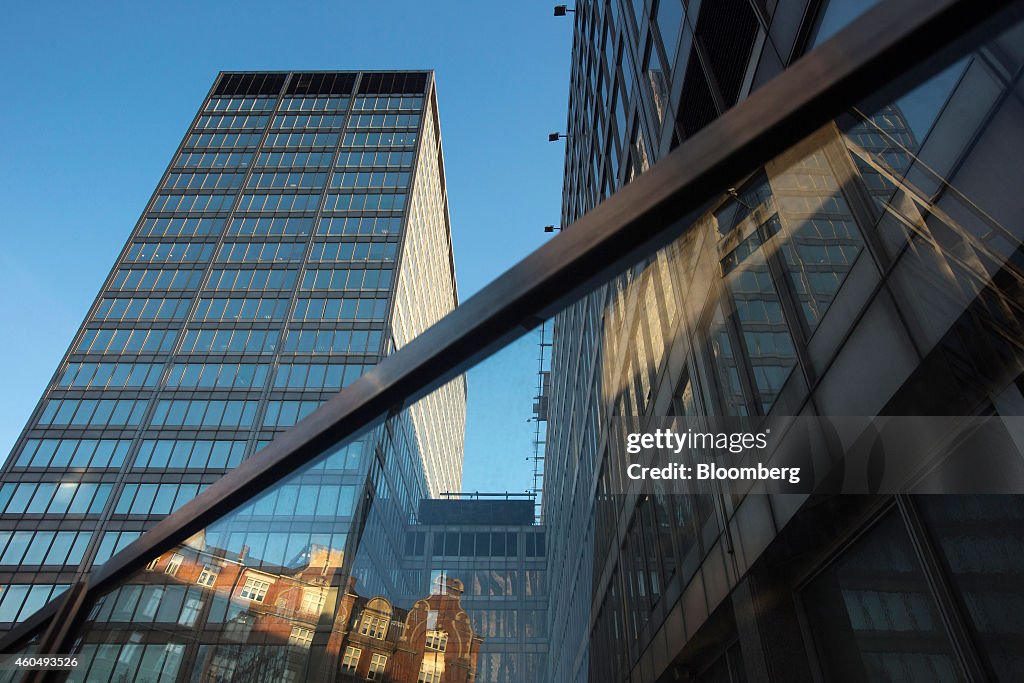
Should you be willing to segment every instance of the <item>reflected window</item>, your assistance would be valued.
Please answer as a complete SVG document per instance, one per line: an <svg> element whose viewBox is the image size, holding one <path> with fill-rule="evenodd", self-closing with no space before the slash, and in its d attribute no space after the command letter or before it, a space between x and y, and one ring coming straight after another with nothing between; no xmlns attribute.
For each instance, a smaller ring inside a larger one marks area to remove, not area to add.
<svg viewBox="0 0 1024 683"><path fill-rule="evenodd" d="M214 565L208 564L204 566L204 567L197 580L197 584L210 587L215 584L220 572L220 568Z"/></svg>
<svg viewBox="0 0 1024 683"><path fill-rule="evenodd" d="M306 648L311 646L314 633L313 629L299 626L293 626L288 641L290 645Z"/></svg>
<svg viewBox="0 0 1024 683"><path fill-rule="evenodd" d="M421 665L417 679L417 683L440 683L443 672L443 660L438 661L429 657L425 657Z"/></svg>
<svg viewBox="0 0 1024 683"><path fill-rule="evenodd" d="M1024 596L1019 589L1020 570L1024 563L1024 496L919 496L915 502L933 536L955 592L963 605L968 624L995 680L1019 680L1024 670L1024 652L1019 646L1024 640L1024 627L1019 616L1024 612Z"/></svg>
<svg viewBox="0 0 1024 683"><path fill-rule="evenodd" d="M256 602L263 602L266 596L270 586L269 582L258 579L254 577L248 577L245 582L239 596L243 599L247 599Z"/></svg>
<svg viewBox="0 0 1024 683"><path fill-rule="evenodd" d="M445 652L447 646L448 636L446 632L438 630L429 630L426 635L425 648L432 651Z"/></svg>
<svg viewBox="0 0 1024 683"><path fill-rule="evenodd" d="M683 6L681 0L660 0L657 5L656 16L656 24L665 49L666 56L670 64L674 62L683 25Z"/></svg>
<svg viewBox="0 0 1024 683"><path fill-rule="evenodd" d="M388 659L386 655L378 653L374 653L371 658L367 675L367 680L382 680Z"/></svg>
<svg viewBox="0 0 1024 683"><path fill-rule="evenodd" d="M323 611L326 596L324 590L320 589L308 589L303 591L300 608L302 612L312 615L319 615Z"/></svg>
<svg viewBox="0 0 1024 683"><path fill-rule="evenodd" d="M347 646L342 661L342 671L349 673L355 673L357 669L359 660L361 655L361 650L351 646Z"/></svg>
<svg viewBox="0 0 1024 683"><path fill-rule="evenodd" d="M831 680L858 681L905 680L951 681L960 680L961 676L936 605L907 533L897 512L891 510L886 517L861 537L841 556L813 580L803 592L803 599L825 678Z"/></svg>
<svg viewBox="0 0 1024 683"><path fill-rule="evenodd" d="M443 570L434 570L431 574L431 595L443 595L447 594L447 572Z"/></svg>
<svg viewBox="0 0 1024 683"><path fill-rule="evenodd" d="M845 161L831 163L825 151L839 152L834 138L830 135L811 137L815 148L807 153L798 148L796 156L790 159L784 157L771 178L779 213L788 237L781 249L792 289L796 296L808 330L813 334L864 247L862 235L840 186L840 179L853 174L853 167L846 162L847 155L833 155Z"/></svg>
<svg viewBox="0 0 1024 683"><path fill-rule="evenodd" d="M180 554L175 553L168 562L165 568L165 573L173 576L175 576L181 565L184 557Z"/></svg>
<svg viewBox="0 0 1024 683"><path fill-rule="evenodd" d="M368 613L364 613L361 621L360 634L379 639L384 639L386 634L389 621L387 617Z"/></svg>

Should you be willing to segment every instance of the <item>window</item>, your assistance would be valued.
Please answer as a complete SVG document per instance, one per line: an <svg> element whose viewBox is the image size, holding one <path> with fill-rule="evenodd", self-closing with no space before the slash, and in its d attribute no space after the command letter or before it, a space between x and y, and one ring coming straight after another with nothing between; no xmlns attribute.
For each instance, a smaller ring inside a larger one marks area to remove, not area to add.
<svg viewBox="0 0 1024 683"><path fill-rule="evenodd" d="M321 401L313 400L309 401L270 401L263 422L263 427L289 427L313 412L321 403Z"/></svg>
<svg viewBox="0 0 1024 683"><path fill-rule="evenodd" d="M85 548L91 537L91 532L56 531L0 531L0 565L76 565L81 562Z"/></svg>
<svg viewBox="0 0 1024 683"><path fill-rule="evenodd" d="M232 263L243 263L250 262L263 263L302 260L306 246L302 243L231 242L223 245L217 255L217 260ZM239 225L238 230L243 234L257 234L261 231L271 230L274 226L262 225ZM254 221L258 219L244 219L248 221Z"/></svg>
<svg viewBox="0 0 1024 683"><path fill-rule="evenodd" d="M247 185L248 189L285 188L322 188L326 182L328 175L324 172L295 172L265 173L254 173L250 178Z"/></svg>
<svg viewBox="0 0 1024 683"><path fill-rule="evenodd" d="M181 154L174 166L178 168L220 168L247 167L253 157L252 153L232 152L192 152Z"/></svg>
<svg viewBox="0 0 1024 683"><path fill-rule="evenodd" d="M126 484L116 505L114 514L121 515L148 515L161 516L169 514L180 507L200 493L208 485L196 484Z"/></svg>
<svg viewBox="0 0 1024 683"><path fill-rule="evenodd" d="M70 482L34 483L24 482L19 484L7 483L0 490L0 508L6 500L6 513L10 515L27 513L34 514L100 514L106 502L113 484L94 484Z"/></svg>
<svg viewBox="0 0 1024 683"><path fill-rule="evenodd" d="M248 291L257 290L290 290L295 282L297 271L286 269L236 269L215 269L211 271L209 279L204 288L208 290L244 290Z"/></svg>
<svg viewBox="0 0 1024 683"><path fill-rule="evenodd" d="M212 586L215 584L218 577L220 568L214 565L206 564L197 580L197 583L204 586Z"/></svg>
<svg viewBox="0 0 1024 683"><path fill-rule="evenodd" d="M307 648L311 647L314 631L309 628L298 626L293 626L289 638L289 644Z"/></svg>
<svg viewBox="0 0 1024 683"><path fill-rule="evenodd" d="M261 128L265 127L268 117L265 115L234 115L218 116L202 115L194 128L198 130L211 129L230 129Z"/></svg>
<svg viewBox="0 0 1024 683"><path fill-rule="evenodd" d="M325 595L322 589L303 590L300 609L304 613L315 615L319 615L323 610L325 603Z"/></svg>
<svg viewBox="0 0 1024 683"><path fill-rule="evenodd" d="M177 572L182 564L183 558L182 554L175 553L168 562L165 568L165 573L174 576Z"/></svg>
<svg viewBox="0 0 1024 683"><path fill-rule="evenodd" d="M384 639L390 620L386 617L364 612L361 622L360 634L379 639Z"/></svg>
<svg viewBox="0 0 1024 683"><path fill-rule="evenodd" d="M193 626L196 622L204 603L199 598L189 597L185 601L177 620L177 623L183 626Z"/></svg>
<svg viewBox="0 0 1024 683"><path fill-rule="evenodd" d="M315 297L309 298L301 297L296 304L295 311L291 316L298 321L317 321L321 319L328 321L344 321L349 318L355 321L382 321L387 310L387 298L323 297Z"/></svg>
<svg viewBox="0 0 1024 683"><path fill-rule="evenodd" d="M119 425L134 426L138 424L148 404L148 400L122 399L67 399L63 400L56 399L48 401L38 422L41 426L50 424L87 427L91 426L102 427L109 425Z"/></svg>
<svg viewBox="0 0 1024 683"><path fill-rule="evenodd" d="M350 171L335 173L331 180L330 186L332 189L339 188L405 188L409 186L410 173L394 171L389 172L381 171Z"/></svg>
<svg viewBox="0 0 1024 683"><path fill-rule="evenodd" d="M448 581L447 572L443 570L433 570L431 577L431 595L442 595L447 594ZM435 535L434 542L437 543L439 535ZM435 555L440 554L435 551Z"/></svg>
<svg viewBox="0 0 1024 683"><path fill-rule="evenodd" d="M271 353L276 350L277 342L280 333L275 330L211 330L207 329L197 330L193 329L186 332L179 354L204 353L221 353L225 352L238 353Z"/></svg>
<svg viewBox="0 0 1024 683"><path fill-rule="evenodd" d="M332 290L363 290L388 289L392 281L392 271L388 269L361 268L357 269L309 269L305 272L301 285L301 289Z"/></svg>
<svg viewBox="0 0 1024 683"><path fill-rule="evenodd" d="M260 216L234 219L228 229L228 233L234 235L308 235L312 231L313 219L305 217L271 216ZM296 244L286 243L276 244L270 243L257 245L265 248L278 247L299 250L299 258L306 245L303 243ZM222 245L221 254L233 247L233 243ZM330 158L326 158L326 163L330 164Z"/></svg>
<svg viewBox="0 0 1024 683"><path fill-rule="evenodd" d="M68 588L68 584L6 584L0 587L0 621L7 622L16 622L24 620L46 604L50 600L64 592Z"/></svg>
<svg viewBox="0 0 1024 683"><path fill-rule="evenodd" d="M306 128L335 128L343 126L344 115L277 115L272 123L272 127L285 129Z"/></svg>
<svg viewBox="0 0 1024 683"><path fill-rule="evenodd" d="M206 212L227 211L234 200L234 194L199 195L189 194L159 194L149 210L153 212Z"/></svg>
<svg viewBox="0 0 1024 683"><path fill-rule="evenodd" d="M339 261L395 261L397 249L397 242L360 242L315 242L311 250L310 261L326 262Z"/></svg>
<svg viewBox="0 0 1024 683"><path fill-rule="evenodd" d="M239 595L243 599L248 599L257 602L263 602L265 598L270 585L269 582L257 579L253 577L248 577Z"/></svg>
<svg viewBox="0 0 1024 683"><path fill-rule="evenodd" d="M250 297L246 298L200 298L195 314L195 320L233 320L266 321L282 319L287 311L289 300L285 298L263 298Z"/></svg>
<svg viewBox="0 0 1024 683"><path fill-rule="evenodd" d="M383 654L374 653L371 658L369 669L367 675L367 680L379 680L383 678L383 673L384 673L387 661L387 656Z"/></svg>
<svg viewBox="0 0 1024 683"><path fill-rule="evenodd" d="M995 680L1011 680L1020 675L1020 649L1006 646L1021 634L1019 619L1009 617L1014 611L1006 606L1020 603L1020 595L1011 576L1020 574L1021 548L1018 540L1024 533L1024 497L1018 496L949 496L923 496L915 501L924 521L934 536L936 547L947 571L952 589L969 608L966 616L982 656L986 659ZM988 555L995 548L1005 548L1005 553Z"/></svg>
<svg viewBox="0 0 1024 683"><path fill-rule="evenodd" d="M894 680L906 675L900 671L907 661L920 661L929 671L928 678L950 680L957 679L959 670L933 594L923 571L915 556L910 539L898 513L892 511L860 537L841 555L810 582L803 592L803 602L825 677L830 679L857 680Z"/></svg>
<svg viewBox="0 0 1024 683"><path fill-rule="evenodd" d="M683 24L683 4L677 0L661 0L658 4L656 14L656 22L665 50L670 65L674 62Z"/></svg>
<svg viewBox="0 0 1024 683"><path fill-rule="evenodd" d="M160 353L169 352L173 347L176 334L176 330L160 330L138 329L131 330L89 329L84 334L77 348L80 353Z"/></svg>
<svg viewBox="0 0 1024 683"><path fill-rule="evenodd" d="M443 672L443 659L440 663L434 658L425 657L422 662L417 679L417 683L440 683Z"/></svg>
<svg viewBox="0 0 1024 683"><path fill-rule="evenodd" d="M234 429L250 427L255 414L258 401L230 400L194 400L178 399L176 400L160 400L154 412L151 423L153 427L172 426L198 427Z"/></svg>
<svg viewBox="0 0 1024 683"><path fill-rule="evenodd" d="M381 216L352 216L350 217L333 217L321 219L316 232L321 235L393 235L399 232L402 218Z"/></svg>
<svg viewBox="0 0 1024 683"><path fill-rule="evenodd" d="M285 339L283 348L287 352L295 352L321 354L376 354L380 348L381 340L381 330L316 330L290 329Z"/></svg>
<svg viewBox="0 0 1024 683"><path fill-rule="evenodd" d="M176 269L172 268L164 269L157 268L153 269L137 268L133 269L122 269L118 271L110 285L110 289L129 290L184 290L196 288L202 279L203 271L199 269Z"/></svg>
<svg viewBox="0 0 1024 683"><path fill-rule="evenodd" d="M261 388L265 383L269 367L268 364L234 363L219 364L215 363L179 363L172 366L170 374L166 381L166 387L185 388L224 389L242 389Z"/></svg>
<svg viewBox="0 0 1024 683"><path fill-rule="evenodd" d="M166 217L160 218L152 217L146 219L139 232L139 236L192 236L217 234L224 228L224 218L178 217Z"/></svg>
<svg viewBox="0 0 1024 683"><path fill-rule="evenodd" d="M246 441L210 440L181 440L161 439L143 441L142 446L133 464L133 469L160 468L175 468L222 469L236 467L242 460L246 445Z"/></svg>
<svg viewBox="0 0 1024 683"><path fill-rule="evenodd" d="M438 630L429 630L426 634L425 648L432 651L445 652L447 644L448 636L446 632Z"/></svg>
<svg viewBox="0 0 1024 683"><path fill-rule="evenodd" d="M14 466L19 467L50 467L59 469L83 467L120 469L131 444L131 440L106 440L84 439L80 440L32 439L27 441Z"/></svg>
<svg viewBox="0 0 1024 683"><path fill-rule="evenodd" d="M162 371L162 364L148 363L70 363L62 375L57 386L63 388L90 388L94 389L113 388L146 388L155 387Z"/></svg>
<svg viewBox="0 0 1024 683"><path fill-rule="evenodd" d="M544 537L543 533L531 533L529 534L524 534L525 544L526 544L525 553L526 557L542 557L545 555L544 542Z"/></svg>
<svg viewBox="0 0 1024 683"><path fill-rule="evenodd" d="M303 389L301 388L339 390L353 382L372 367L371 365L358 364L294 363L282 363L279 367L274 379L274 388Z"/></svg>
<svg viewBox="0 0 1024 683"><path fill-rule="evenodd" d="M342 671L349 673L353 673L356 671L361 654L361 650L351 646L347 646L342 661Z"/></svg>
<svg viewBox="0 0 1024 683"><path fill-rule="evenodd" d="M365 211L400 211L404 209L406 201L406 195L402 194L360 193L356 194L328 194L325 201L324 212ZM278 206L275 206L272 210L284 210Z"/></svg>

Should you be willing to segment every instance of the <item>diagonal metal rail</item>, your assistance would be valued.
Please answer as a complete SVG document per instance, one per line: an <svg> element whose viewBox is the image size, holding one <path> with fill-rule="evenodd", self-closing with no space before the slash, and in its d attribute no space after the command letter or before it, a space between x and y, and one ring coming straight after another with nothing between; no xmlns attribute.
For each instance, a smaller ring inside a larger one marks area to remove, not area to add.
<svg viewBox="0 0 1024 683"><path fill-rule="evenodd" d="M355 436L391 410L407 406L539 324L598 285L661 248L679 235L682 217L689 215L730 185L854 105L889 99L878 91L885 86L897 93L943 68L998 31L1024 17L1024 0L885 0L707 126L650 169L523 260L251 458L97 568L75 587L76 600L55 599L0 639L0 652L12 652L48 627L49 622L80 623L82 615L97 598L144 565L248 501L344 439ZM41 643L59 653L70 647L76 629L50 629Z"/></svg>

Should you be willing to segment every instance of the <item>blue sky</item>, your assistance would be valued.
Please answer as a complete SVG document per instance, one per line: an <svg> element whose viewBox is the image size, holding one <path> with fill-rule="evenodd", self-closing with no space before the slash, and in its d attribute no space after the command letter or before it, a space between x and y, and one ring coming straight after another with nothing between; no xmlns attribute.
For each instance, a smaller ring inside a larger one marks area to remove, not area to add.
<svg viewBox="0 0 1024 683"><path fill-rule="evenodd" d="M0 31L0 60L6 65L4 106L0 107L0 236L0 317L15 321L0 336L0 454L6 457L104 279L218 70L432 68L436 70L458 282L463 300L546 240L541 226L558 221L564 146L546 142L546 133L565 127L572 20L553 18L549 2L513 3L413 2L245 2L17 3L7 7ZM464 487L468 490L522 490L529 485L532 426L527 422L535 387L536 347L525 340L470 374L470 402Z"/></svg>

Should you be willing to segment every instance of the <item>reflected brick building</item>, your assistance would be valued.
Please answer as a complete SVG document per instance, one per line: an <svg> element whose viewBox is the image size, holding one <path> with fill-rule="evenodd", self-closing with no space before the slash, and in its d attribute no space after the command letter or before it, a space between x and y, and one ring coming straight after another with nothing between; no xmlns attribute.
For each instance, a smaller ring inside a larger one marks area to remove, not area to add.
<svg viewBox="0 0 1024 683"><path fill-rule="evenodd" d="M378 680L399 683L472 683L476 681L477 661L482 639L474 633L469 616L459 603L463 588L459 580L446 580L444 586L418 601L408 610L395 609L385 598L360 599L353 593L346 594L340 613L347 609L353 615L346 633L342 634L340 644L343 649L342 672L348 676L339 680Z"/></svg>
<svg viewBox="0 0 1024 683"><path fill-rule="evenodd" d="M317 542L295 547L292 555L264 554L280 545L260 532L239 532L254 523L253 513L268 503L257 500L153 561L99 601L91 610L76 650L83 665L69 674L68 681L141 680L158 676L184 683L388 681L395 683L510 683L545 680L547 595L544 528L534 524L532 499L526 497L510 500L423 500L418 520L405 526L404 543L363 546L356 553L369 556L399 545L401 553L395 565L349 557L344 549ZM363 589L350 567L376 567L397 574L396 584L411 587L407 593L380 594ZM366 524L389 517L385 505ZM278 528L296 525L295 519L275 519ZM288 486L287 480L278 485L275 496ZM228 550L234 537L240 550Z"/></svg>
<svg viewBox="0 0 1024 683"><path fill-rule="evenodd" d="M545 528L535 523L533 502L528 496L467 494L460 499L421 501L417 522L407 533L403 559L404 572L416 579L421 593L428 585L432 593L448 583L458 583L462 588L460 603L469 615L474 632L483 639L478 654L477 683L545 683L545 668L550 647L547 630L547 554Z"/></svg>
<svg viewBox="0 0 1024 683"><path fill-rule="evenodd" d="M309 547L296 567L273 567L253 558L205 547L196 541L157 558L132 583L103 598L89 616L94 625L81 649L88 666L71 674L71 680L105 680L119 675L139 678L158 673L171 676L187 674L189 681L205 682L303 681L313 669L321 680L342 681L370 680L392 683L474 683L482 639L474 632L470 616L461 605L462 582L448 578L404 610L385 598L360 596L353 578L340 590L336 584L344 553L325 547ZM146 644L132 645L133 635L144 624L159 625L159 637L152 633ZM137 669L126 670L121 663L138 658Z"/></svg>

